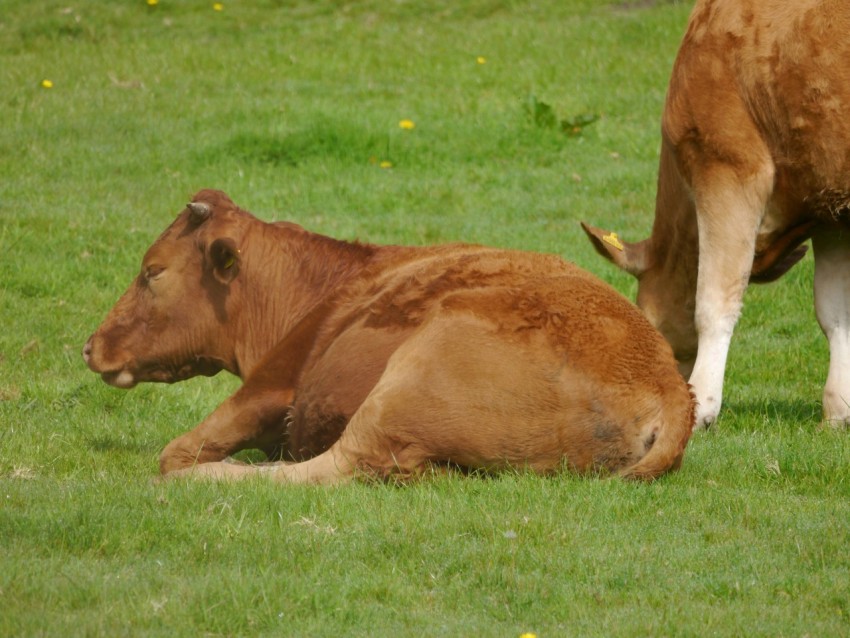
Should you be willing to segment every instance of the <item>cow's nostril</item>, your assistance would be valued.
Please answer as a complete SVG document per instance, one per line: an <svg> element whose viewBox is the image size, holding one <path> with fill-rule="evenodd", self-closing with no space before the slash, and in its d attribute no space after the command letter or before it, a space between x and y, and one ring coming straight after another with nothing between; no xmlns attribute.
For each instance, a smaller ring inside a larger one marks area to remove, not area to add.
<svg viewBox="0 0 850 638"><path fill-rule="evenodd" d="M91 354L92 349L91 340L86 342L82 351L82 356L87 364Z"/></svg>

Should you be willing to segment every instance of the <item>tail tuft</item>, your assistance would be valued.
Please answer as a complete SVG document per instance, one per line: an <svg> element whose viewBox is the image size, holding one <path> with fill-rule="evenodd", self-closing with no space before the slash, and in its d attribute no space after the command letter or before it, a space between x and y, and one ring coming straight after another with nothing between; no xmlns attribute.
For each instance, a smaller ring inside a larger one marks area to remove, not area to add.
<svg viewBox="0 0 850 638"><path fill-rule="evenodd" d="M668 471L678 470L681 465L686 445L692 433L695 421L696 403L695 398L689 386L685 385L685 391L675 400L670 396L662 409L660 427L650 449L637 463L620 471L619 475L624 479L635 480L652 481Z"/></svg>

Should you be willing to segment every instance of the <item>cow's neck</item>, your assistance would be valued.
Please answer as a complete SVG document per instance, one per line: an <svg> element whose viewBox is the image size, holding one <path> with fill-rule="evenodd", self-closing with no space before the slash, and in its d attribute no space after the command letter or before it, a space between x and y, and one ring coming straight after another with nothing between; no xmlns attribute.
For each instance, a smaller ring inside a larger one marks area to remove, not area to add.
<svg viewBox="0 0 850 638"><path fill-rule="evenodd" d="M673 283L667 294L678 296L681 303L692 307L696 289L699 247L697 222L693 200L686 184L679 170L672 148L666 140L662 144L657 192L655 217L650 244L650 263L664 274L663 280Z"/></svg>
<svg viewBox="0 0 850 638"><path fill-rule="evenodd" d="M267 251L265 256L255 260L253 269L243 281L238 327L234 332L238 339L234 354L238 376L246 378L267 352L284 338L309 313L321 304L330 307L327 303L345 284L357 276L371 259L376 250L375 246L340 241L301 230L266 225L259 252ZM315 318L318 325L321 321L322 315Z"/></svg>

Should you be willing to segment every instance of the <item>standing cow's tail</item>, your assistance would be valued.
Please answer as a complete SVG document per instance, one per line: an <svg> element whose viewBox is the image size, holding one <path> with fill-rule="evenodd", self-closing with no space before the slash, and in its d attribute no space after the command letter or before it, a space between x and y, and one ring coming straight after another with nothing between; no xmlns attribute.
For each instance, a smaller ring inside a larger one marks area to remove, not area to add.
<svg viewBox="0 0 850 638"><path fill-rule="evenodd" d="M681 464L685 447L693 431L696 403L688 385L686 392L678 393L675 401L669 395L665 400L659 417L660 423L652 447L637 463L618 472L622 478L648 481L653 480L668 471L678 469Z"/></svg>

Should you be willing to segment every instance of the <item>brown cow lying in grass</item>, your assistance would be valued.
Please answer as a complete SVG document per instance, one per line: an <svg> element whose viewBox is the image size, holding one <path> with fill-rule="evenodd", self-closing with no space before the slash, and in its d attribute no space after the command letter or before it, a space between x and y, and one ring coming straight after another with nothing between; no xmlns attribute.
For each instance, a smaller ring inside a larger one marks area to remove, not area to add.
<svg viewBox="0 0 850 638"><path fill-rule="evenodd" d="M240 478L263 472L283 481L331 483L347 480L359 471L378 476L415 473L433 462L470 468L527 467L542 474L564 467L581 472L610 471L629 478L651 479L679 465L693 425L694 403L688 387L678 372L669 346L632 304L604 283L558 257L460 244L429 247L376 246L333 240L289 223L264 223L242 210L220 191L202 190L145 254L139 275L82 351L88 366L113 386L129 388L142 381L172 382L225 369L244 379L242 387L194 429L171 442L161 454L161 472ZM259 448L286 461L264 466L219 461L245 448Z"/></svg>

